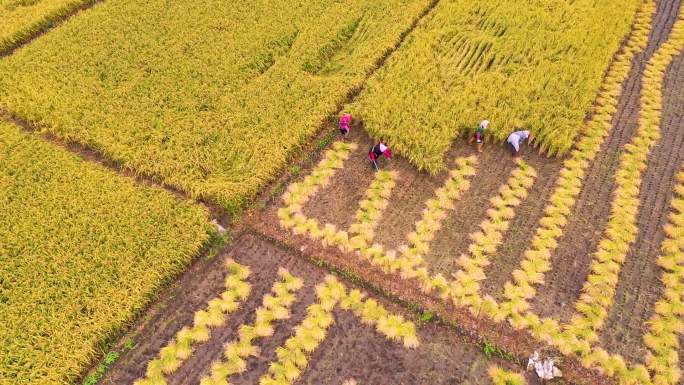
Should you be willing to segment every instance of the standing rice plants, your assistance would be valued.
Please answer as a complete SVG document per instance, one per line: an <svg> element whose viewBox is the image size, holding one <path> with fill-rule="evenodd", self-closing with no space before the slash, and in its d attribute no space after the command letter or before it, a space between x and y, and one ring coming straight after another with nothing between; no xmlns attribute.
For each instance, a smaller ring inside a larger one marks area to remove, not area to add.
<svg viewBox="0 0 684 385"><path fill-rule="evenodd" d="M679 350L680 346L679 339L684 331L684 323L682 319L684 315L684 170L677 177L678 181L671 204L672 210L669 217L669 222L665 227L666 238L661 245L661 254L656 262L664 270L661 280L664 286L663 297L656 303L655 313L649 321L649 331L643 338L646 345L649 349L646 359L647 366L654 373L653 380L654 385L675 385L680 381L681 376Z"/></svg>
<svg viewBox="0 0 684 385"><path fill-rule="evenodd" d="M52 25L73 11L84 5L89 4L94 2L94 0L4 0L0 2L0 35L0 53L17 45L17 44L30 38L39 31Z"/></svg>
<svg viewBox="0 0 684 385"><path fill-rule="evenodd" d="M278 272L281 281L275 283L271 290L271 294L264 296L261 307L255 309L256 319L252 325L242 325L239 329L239 337L238 341L226 344L224 348L224 361L214 362L211 367L211 373L201 379L200 385L213 385L228 384L230 376L244 372L247 367L246 359L251 355L259 355L258 346L252 345L254 341L260 338L270 337L274 333L273 326L274 321L287 319L290 315L289 308L295 301L295 294L303 285L303 281L299 278L292 275L285 269L281 268Z"/></svg>
<svg viewBox="0 0 684 385"><path fill-rule="evenodd" d="M221 326L225 323L226 314L236 311L240 305L240 301L244 301L250 294L251 286L245 281L250 274L249 268L239 264L231 259L227 259L226 264L228 274L225 279L225 291L215 298L209 301L205 309L197 311L194 315L192 327L183 327L167 345L160 350L158 358L152 360L148 363L145 377L136 381L134 385L161 385L166 384L165 375L175 372L185 360L191 356L194 344L208 341L210 337L210 328Z"/></svg>
<svg viewBox="0 0 684 385"><path fill-rule="evenodd" d="M623 83L630 71L633 56L645 48L650 31L652 14L655 10L655 1L645 1L638 11L632 31L623 48L615 57L607 72L593 108L593 112L577 143L576 148L571 151L569 158L565 161L555 184L555 189L544 211L545 216L539 221L539 225L528 249L524 252L524 258L519 269L513 270L512 281L505 284L504 296L506 300L500 305L495 319L502 320L510 315L510 323L517 328L529 327L529 320L538 320L538 318L524 316L529 308L528 300L536 295L536 286L544 283L544 275L550 268L550 258L557 247L570 214L575 205L576 199L583 186L583 179L590 164L594 159L613 126L612 121L617 109L618 100L622 92ZM542 334L548 335L549 329Z"/></svg>
<svg viewBox="0 0 684 385"><path fill-rule="evenodd" d="M47 143L35 135L23 134L16 125L0 122L0 276L0 383L16 385L41 384L73 384L81 374L101 353L101 347L129 326L139 312L143 310L163 285L182 271L200 251L213 230L204 207L183 201L162 190L143 186L92 163L86 162L70 152Z"/></svg>
<svg viewBox="0 0 684 385"><path fill-rule="evenodd" d="M549 154L564 153L571 149L600 87L603 74L629 29L641 0L575 1L552 0L543 2L510 0L498 1L479 0L471 1L440 1L396 54L391 56L384 67L371 77L364 90L348 110L363 119L365 127L374 135L384 137L393 143L395 148L420 169L435 172L443 168L443 155L447 152L454 137L469 132L476 126L478 117L487 116L492 122L488 136L495 141L505 141L513 126L525 126L534 133L541 150Z"/></svg>
<svg viewBox="0 0 684 385"><path fill-rule="evenodd" d="M534 183L537 176L535 169L520 159L517 167L512 171L508 180L499 190L499 194L490 200L492 207L487 210L487 218L479 226L479 230L470 234L472 242L469 247L469 255L464 254L459 257L458 262L461 268L455 275L455 280L451 285L451 292L452 298L457 305L469 307L472 312L479 312L483 305L491 307L493 300L484 300L480 295L480 287L479 282L485 279L484 268L490 264L490 259L497 251L510 224L515 215L514 208L520 205L522 201L528 196L528 191ZM491 309L484 308L488 313Z"/></svg>
<svg viewBox="0 0 684 385"><path fill-rule="evenodd" d="M304 145L353 90L359 88L381 57L393 47L427 7L431 0L322 1L286 0L260 0L239 3L216 0L202 1L122 0L98 4L0 62L0 106L28 121L40 123L41 129L68 141L77 142L138 173L153 177L196 198L208 199L232 211L238 211L283 169L293 153Z"/></svg>

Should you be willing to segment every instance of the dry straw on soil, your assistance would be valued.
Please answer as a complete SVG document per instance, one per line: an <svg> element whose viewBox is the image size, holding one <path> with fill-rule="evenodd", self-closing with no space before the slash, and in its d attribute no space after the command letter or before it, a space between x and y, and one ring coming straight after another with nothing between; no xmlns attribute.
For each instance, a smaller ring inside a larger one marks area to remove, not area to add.
<svg viewBox="0 0 684 385"><path fill-rule="evenodd" d="M257 339L271 337L274 332L273 322L286 319L290 316L289 308L296 301L295 294L303 285L303 280L290 274L286 269L281 268L278 272L281 281L275 283L271 290L272 294L264 296L262 306L255 310L256 317L253 325L242 325L239 329L239 341L227 343L224 348L224 360L212 364L211 373L201 379L200 385L215 385L228 384L231 376L237 374L242 373L248 369L246 359L250 356L259 354L259 348L253 344Z"/></svg>
<svg viewBox="0 0 684 385"><path fill-rule="evenodd" d="M176 371L184 361L188 359L193 353L193 345L209 341L211 334L211 329L225 324L227 314L235 312L249 295L251 290L251 285L245 281L250 274L249 268L241 265L229 258L226 262L228 273L225 279L225 291L215 298L209 301L206 308L198 311L194 315L192 327L184 327L176 333L174 339L161 349L158 358L151 360L148 364L144 378L135 381L135 385L162 385L166 384L165 376Z"/></svg>

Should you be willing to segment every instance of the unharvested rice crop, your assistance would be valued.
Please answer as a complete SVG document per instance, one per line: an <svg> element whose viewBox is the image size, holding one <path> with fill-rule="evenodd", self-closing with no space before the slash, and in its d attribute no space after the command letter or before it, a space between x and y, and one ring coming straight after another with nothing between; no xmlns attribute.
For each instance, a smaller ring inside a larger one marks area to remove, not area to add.
<svg viewBox="0 0 684 385"><path fill-rule="evenodd" d="M421 23L404 45L390 57L386 65L372 77L356 102L346 108L361 118L371 134L384 137L421 169L435 172L443 167L443 156L457 135L472 132L479 121L486 118L492 122L485 136L500 141L518 126L532 130L543 150L553 154L566 152L571 146L597 93L604 72L622 40L628 33L640 1L634 0L521 1L517 0L489 1L482 0L468 1L443 0Z"/></svg>
<svg viewBox="0 0 684 385"><path fill-rule="evenodd" d="M0 49L0 53L28 38L37 31L49 26L57 20L82 5L95 0L0 0Z"/></svg>
<svg viewBox="0 0 684 385"><path fill-rule="evenodd" d="M88 163L31 135L24 134L8 123L0 123L0 276L0 384L70 384L100 351L104 342L128 323L147 302L155 289L185 266L207 240L209 232L206 210L197 205L181 202L166 192L137 185L130 180Z"/></svg>
<svg viewBox="0 0 684 385"><path fill-rule="evenodd" d="M246 2L206 1L153 1L111 0L98 5L52 31L0 63L0 106L67 140L79 142L137 172L155 177L194 196L211 199L231 210L242 205L279 172L294 149L302 145L344 101L348 93L359 86L380 59L429 5L427 0L332 1L308 1L262 0Z"/></svg>

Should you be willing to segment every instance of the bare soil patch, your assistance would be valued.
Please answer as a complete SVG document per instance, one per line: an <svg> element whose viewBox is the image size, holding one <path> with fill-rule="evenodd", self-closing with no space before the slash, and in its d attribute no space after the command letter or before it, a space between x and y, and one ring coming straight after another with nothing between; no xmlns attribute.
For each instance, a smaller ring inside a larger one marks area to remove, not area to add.
<svg viewBox="0 0 684 385"><path fill-rule="evenodd" d="M332 384L341 385L348 379L355 379L358 385L417 384L454 385L473 384L492 384L486 372L491 364L517 371L521 371L510 363L494 357L486 358L479 347L466 344L442 326L431 324L421 329L418 336L422 344L415 350L407 350L399 343L389 341L375 331L373 327L362 323L352 313L338 310L335 315L336 323L331 327L329 336L312 356L312 363L297 383L304 385ZM530 385L539 383L530 375Z"/></svg>

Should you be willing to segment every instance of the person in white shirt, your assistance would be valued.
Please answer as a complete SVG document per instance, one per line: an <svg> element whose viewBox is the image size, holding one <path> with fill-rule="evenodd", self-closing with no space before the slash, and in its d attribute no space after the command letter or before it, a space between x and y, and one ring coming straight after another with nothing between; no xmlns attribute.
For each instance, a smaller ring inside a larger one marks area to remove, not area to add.
<svg viewBox="0 0 684 385"><path fill-rule="evenodd" d="M529 130L525 130L523 131L516 131L510 134L507 141L511 148L513 157L516 158L520 156L521 144L526 140L528 140L528 143L532 141L532 136Z"/></svg>

